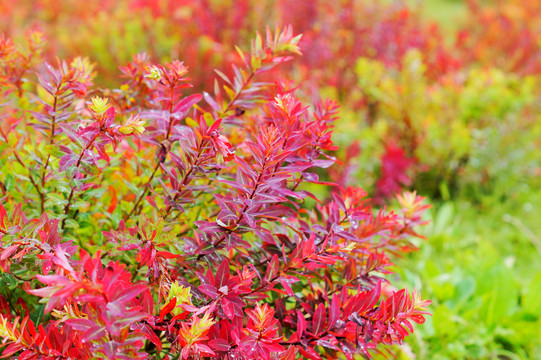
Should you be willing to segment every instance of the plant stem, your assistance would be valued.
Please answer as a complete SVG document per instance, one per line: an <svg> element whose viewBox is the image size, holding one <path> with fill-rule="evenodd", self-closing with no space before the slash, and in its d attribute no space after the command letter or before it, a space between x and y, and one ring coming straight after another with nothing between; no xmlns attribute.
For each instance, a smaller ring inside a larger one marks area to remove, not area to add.
<svg viewBox="0 0 541 360"><path fill-rule="evenodd" d="M63 231L65 224L65 222L67 218L71 205L71 203L74 197L74 187L71 187L70 193L68 199L68 201L64 208L64 215L66 215L63 219L61 223L61 228ZM95 141L99 136L99 135L103 133L103 130L98 131L84 149L81 152L78 159L76 164L76 168L77 168L81 165L82 159L86 151L92 146ZM76 179L77 173L72 176L71 182L72 181Z"/></svg>
<svg viewBox="0 0 541 360"><path fill-rule="evenodd" d="M258 176L258 178L250 195L248 199L252 201L255 196L256 192L260 184L260 182L266 169L266 165L268 160L266 157L265 160L262 166L262 169ZM217 242L213 244L213 248L218 246L226 239L227 235L231 234L234 230L227 229L227 232L223 234ZM247 209L249 205L244 205L243 209L241 211L240 215L233 226L235 228L238 226L244 217L244 213Z"/></svg>
<svg viewBox="0 0 541 360"><path fill-rule="evenodd" d="M252 69L252 71L243 84L240 90L236 93L234 97L229 103L225 110L223 112L224 114L228 112L234 104L235 102L240 96L244 90L245 90L249 83L255 75L255 73Z"/></svg>
<svg viewBox="0 0 541 360"><path fill-rule="evenodd" d="M138 207L144 196L147 192L155 175L161 163L159 158L150 177L146 183L143 191L136 201L135 205L129 213L122 218L126 220L132 216L137 211ZM173 112L174 94L174 84L170 84L170 89L169 114L169 119L168 130L166 134L165 140L168 140L171 133L173 121L173 117L172 112ZM165 151L168 151L167 147Z"/></svg>
<svg viewBox="0 0 541 360"><path fill-rule="evenodd" d="M56 112L58 101L58 93L63 82L59 81L57 88L55 92L53 106L52 111L53 115L51 117L51 128L50 145L54 145L54 135L56 127ZM43 173L41 179L41 186L43 190L45 187L47 171L51 155L49 154L47 157L45 164L43 168ZM44 196L41 196L40 203L42 214L44 211L44 205L45 201Z"/></svg>
<svg viewBox="0 0 541 360"><path fill-rule="evenodd" d="M160 166L160 162L157 162L157 163L149 179L145 184L143 192L141 193L129 214L125 215L122 219L126 220L132 216L135 212L139 205L139 204L144 196L148 190L155 175Z"/></svg>
<svg viewBox="0 0 541 360"><path fill-rule="evenodd" d="M180 184L182 188L190 183L190 176L194 170L196 166L198 166L200 162L201 157L203 153L202 150L203 146L205 146L206 139L202 139L197 148L199 149L197 157L193 163L194 164L190 164L190 167L188 171L186 171ZM169 216L173 209L173 205L168 205L165 211L164 220L165 222ZM173 203L179 199L181 193L177 192L173 198Z"/></svg>

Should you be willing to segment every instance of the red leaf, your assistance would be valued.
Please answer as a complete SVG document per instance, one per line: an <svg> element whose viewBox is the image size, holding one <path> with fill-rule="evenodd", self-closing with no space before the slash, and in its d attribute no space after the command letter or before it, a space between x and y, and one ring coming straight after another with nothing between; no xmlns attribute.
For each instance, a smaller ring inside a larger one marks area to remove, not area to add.
<svg viewBox="0 0 541 360"><path fill-rule="evenodd" d="M145 324L142 328L141 330L146 336L156 347L158 351L162 351L162 343L161 341L154 331L150 326Z"/></svg>
<svg viewBox="0 0 541 360"><path fill-rule="evenodd" d="M319 355L313 348L309 347L304 348L302 347L298 347L298 349L302 356L312 360L320 360L322 359Z"/></svg>
<svg viewBox="0 0 541 360"><path fill-rule="evenodd" d="M316 336L318 336L323 330L326 318L326 314L325 307L323 303L320 303L317 308L314 314L312 322L312 333Z"/></svg>
<svg viewBox="0 0 541 360"><path fill-rule="evenodd" d="M332 298L332 300L329 313L329 321L327 325L327 330L331 329L335 324L340 317L340 302L337 295L335 293Z"/></svg>
<svg viewBox="0 0 541 360"><path fill-rule="evenodd" d="M116 189L114 186L110 185L108 188L111 193L111 203L107 209L107 212L111 214L112 213L113 213L116 208L118 202Z"/></svg>
<svg viewBox="0 0 541 360"><path fill-rule="evenodd" d="M271 259L268 266L267 271L265 278L267 281L271 281L278 273L279 269L279 259L278 255L275 254Z"/></svg>
<svg viewBox="0 0 541 360"><path fill-rule="evenodd" d="M184 114L185 114L187 110L202 99L202 95L200 94L193 94L181 100L176 106L174 110L175 113L180 111Z"/></svg>
<svg viewBox="0 0 541 360"><path fill-rule="evenodd" d="M220 288L225 285L227 285L229 278L230 274L229 273L229 262L226 260L224 260L219 267L216 273L215 280L215 286L216 288Z"/></svg>
<svg viewBox="0 0 541 360"><path fill-rule="evenodd" d="M139 295L139 294L147 289L147 285L136 285L132 287L127 289L123 289L120 295L113 301L120 304L126 302L130 301Z"/></svg>
<svg viewBox="0 0 541 360"><path fill-rule="evenodd" d="M113 122L115 118L115 108L112 106L106 110L106 111L104 115L104 122L106 126L106 127L110 127Z"/></svg>
<svg viewBox="0 0 541 360"><path fill-rule="evenodd" d="M158 251L157 254L158 255L167 259L171 259L176 258L180 255L175 254L165 251Z"/></svg>
<svg viewBox="0 0 541 360"><path fill-rule="evenodd" d="M1 230L5 230L6 228L6 219L7 215L5 210L3 206L0 203L0 228Z"/></svg>
<svg viewBox="0 0 541 360"><path fill-rule="evenodd" d="M297 333L299 337L300 339L306 329L306 320L301 310L297 310Z"/></svg>
<svg viewBox="0 0 541 360"><path fill-rule="evenodd" d="M8 258L18 250L19 244L15 244L17 245L12 245L3 250L1 257L0 255L0 260L5 260Z"/></svg>
<svg viewBox="0 0 541 360"><path fill-rule="evenodd" d="M173 298L168 304L161 309L159 318L161 322L162 320L163 322L164 317L172 311L176 306L176 298Z"/></svg>
<svg viewBox="0 0 541 360"><path fill-rule="evenodd" d="M221 338L217 338L212 340L209 342L210 347L216 351L221 352L228 352L231 347L229 343L225 340Z"/></svg>
<svg viewBox="0 0 541 360"><path fill-rule="evenodd" d="M296 356L297 350L296 346L293 345L289 347L288 348L280 357L281 360L295 360Z"/></svg>

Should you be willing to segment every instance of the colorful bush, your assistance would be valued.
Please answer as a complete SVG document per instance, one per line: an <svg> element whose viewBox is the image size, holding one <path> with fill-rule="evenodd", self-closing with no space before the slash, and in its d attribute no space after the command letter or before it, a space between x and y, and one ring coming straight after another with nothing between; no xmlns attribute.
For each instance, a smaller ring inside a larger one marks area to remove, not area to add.
<svg viewBox="0 0 541 360"><path fill-rule="evenodd" d="M374 209L363 189L333 186L331 198L321 200L304 188L306 183L330 186L314 172L335 164L332 130L339 109L335 101L319 100L310 107L297 98L295 89L285 81L263 82L258 78L301 52L290 27L253 38L250 54L238 50L239 65L233 65L232 78L217 70L219 84L212 93L190 92L189 69L179 60L157 64L141 53L119 70L124 82L116 89L94 89L94 67L85 59L34 64L4 37L2 52L2 93L7 102L3 105L0 226L2 280L10 284L0 290L0 335L3 339L3 357L26 359L93 358L117 359L138 358L211 358L280 359L367 356L384 350L413 332L413 323L423 323L427 302L414 291L384 289L392 263L389 256L417 249L410 241L423 221L421 215L428 207L416 193L406 193L398 199L402 208L399 212ZM37 32L29 34L30 53L42 39ZM309 198L316 200L315 207L304 201Z"/></svg>
<svg viewBox="0 0 541 360"><path fill-rule="evenodd" d="M359 58L356 69L365 105L362 114L367 124L366 137L379 137L379 142L371 144L365 140L365 156L360 162L358 156L346 160L351 164L368 163L375 152L383 153L380 179L376 184L377 192L391 196L402 187L422 188L427 194L436 195L441 194L440 185L453 192L472 188L471 196L475 197L475 192L482 192L494 187L493 181L513 182L510 178L533 177L537 168L530 163L539 153L534 141L539 131L534 111L538 79L532 76L522 77L493 68L471 68L443 77L437 82L432 82L426 73L422 55L416 51L411 51L404 57L404 65L400 71L389 71L381 61ZM391 156L388 149L388 142L393 143L395 164L392 171L385 170ZM402 181L395 180L391 191L386 190L393 177ZM500 160L497 164L493 160L495 156Z"/></svg>

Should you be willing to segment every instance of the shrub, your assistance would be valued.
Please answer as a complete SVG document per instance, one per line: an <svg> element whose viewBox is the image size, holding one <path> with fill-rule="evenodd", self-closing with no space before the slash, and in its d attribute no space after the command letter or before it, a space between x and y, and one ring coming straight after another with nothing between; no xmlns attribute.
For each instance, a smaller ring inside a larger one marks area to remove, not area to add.
<svg viewBox="0 0 541 360"><path fill-rule="evenodd" d="M350 144L354 140L361 144L358 152L342 152L337 156L347 164L332 178L344 186L369 173L375 186L374 193L388 199L402 188L422 189L423 193L432 197L448 198L449 194L467 193L471 199L477 199L485 193L506 192L525 179L535 178L538 167L533 162L540 155L536 142L539 132L535 103L538 79L532 75L523 77L491 67L483 68L473 66L442 76L437 82L430 79L421 53L412 49L405 56L400 70L386 68L381 61L364 58L358 60L356 68L359 89L363 95L363 105L358 112L347 114L350 120L343 120L342 124L354 121L358 122L356 129L350 129L349 135L342 135L341 143ZM370 166L371 160L375 156L380 159L380 166ZM341 175L344 171L353 174L348 178Z"/></svg>
<svg viewBox="0 0 541 360"><path fill-rule="evenodd" d="M217 71L220 83L212 93L190 93L189 69L179 60L157 64L142 53L120 69L124 82L116 89L93 89L94 67L85 59L33 66L29 57L3 37L0 54L2 94L8 100L2 106L1 145L0 267L2 271L0 335L3 339L3 357L24 359L101 358L113 359L156 358L283 359L368 356L402 340L413 331L412 323L423 323L427 301L406 290L393 291L385 277L393 263L388 256L416 250L409 238L414 237L427 205L413 192L398 197L401 211L374 210L363 189L333 186L319 179L317 172L337 163L330 153L336 150L330 135L339 109L334 101L320 100L309 106L299 100L289 81L263 82L259 77L300 53L297 36L288 28L256 36L248 54L238 50L239 61L232 68L233 77ZM305 189L309 183L330 187L333 196L322 200ZM29 34L31 54L35 43L43 44L39 33Z"/></svg>

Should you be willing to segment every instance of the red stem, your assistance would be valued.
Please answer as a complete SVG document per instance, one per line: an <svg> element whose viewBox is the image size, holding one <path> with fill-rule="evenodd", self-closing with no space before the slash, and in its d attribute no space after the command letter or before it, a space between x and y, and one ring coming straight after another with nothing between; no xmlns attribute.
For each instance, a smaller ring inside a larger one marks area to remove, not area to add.
<svg viewBox="0 0 541 360"><path fill-rule="evenodd" d="M137 199L135 205L129 213L122 218L126 220L132 216L137 211L138 207L144 196L148 190L155 175L160 166L161 162L160 163L159 159L149 179L146 183L143 191ZM168 140L172 129L173 118L172 114L173 110L174 96L174 85L176 84L170 83L170 92L171 90L170 96L169 113L170 115L168 129L165 140Z"/></svg>
<svg viewBox="0 0 541 360"><path fill-rule="evenodd" d="M51 130L50 145L54 145L54 136L56 125L56 112L58 100L58 93L60 89L62 82L60 81L57 86L54 96L53 108L52 110L53 114L51 118L52 123ZM41 186L44 190L46 181L47 169L51 155L49 154L47 157L45 164L43 168L43 172L41 182ZM44 196L41 196L41 212L44 213L44 203L45 201Z"/></svg>
<svg viewBox="0 0 541 360"><path fill-rule="evenodd" d="M253 199L260 184L260 182L264 173L266 169L267 158L265 158L265 160L262 166L262 169L258 176L258 178L255 184L251 194L249 198L247 198L251 200ZM234 230L227 229L227 233L224 233L221 237L213 246L213 247L217 247L219 245L225 240L227 235L231 234ZM241 214L235 222L234 226L232 226L236 228L242 220L244 216L244 212L248 209L248 205L244 205L243 209L241 210Z"/></svg>
<svg viewBox="0 0 541 360"><path fill-rule="evenodd" d="M200 143L198 145L198 149L199 149L197 157L194 162L193 164L190 164L190 168L184 175L181 183L181 187L185 187L186 185L190 183L190 176L193 171L198 164L203 153L202 152L202 148L205 144L205 139L202 139ZM165 213L164 220L167 220L167 218L170 214L173 208L171 204L166 208ZM180 196L180 192L177 192L173 198L173 202L177 201Z"/></svg>
<svg viewBox="0 0 541 360"><path fill-rule="evenodd" d="M86 151L92 146L95 141L104 131L105 130L100 130L100 131L96 133L96 134L87 145L81 152L77 161L76 166L78 169L82 161L82 159ZM64 214L67 216L62 220L61 224L61 228L63 231L65 223L65 222L68 216L68 213L70 209L72 200L74 196L74 188L72 187L69 194L68 201L64 208ZM74 174L71 180L72 181L76 178L77 174Z"/></svg>

